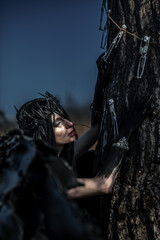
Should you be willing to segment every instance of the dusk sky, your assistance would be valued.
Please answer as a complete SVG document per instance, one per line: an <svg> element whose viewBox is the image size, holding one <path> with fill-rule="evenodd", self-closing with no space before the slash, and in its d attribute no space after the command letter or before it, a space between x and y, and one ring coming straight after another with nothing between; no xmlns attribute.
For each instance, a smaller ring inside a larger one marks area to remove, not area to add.
<svg viewBox="0 0 160 240"><path fill-rule="evenodd" d="M96 60L103 50L100 48L101 34L99 30L100 13L102 1L98 0L2 0L0 8L0 29L1 33L0 44L0 107L7 115L15 115L14 104L19 108L23 103L37 97L39 92L43 93L49 91L58 97L63 105L70 93L78 104L90 103L92 101L97 73Z"/></svg>

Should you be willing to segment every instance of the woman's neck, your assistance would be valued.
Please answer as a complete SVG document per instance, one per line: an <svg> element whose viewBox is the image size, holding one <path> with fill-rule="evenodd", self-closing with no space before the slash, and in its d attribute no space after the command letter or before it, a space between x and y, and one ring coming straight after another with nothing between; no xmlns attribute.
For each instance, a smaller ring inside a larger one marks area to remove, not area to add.
<svg viewBox="0 0 160 240"><path fill-rule="evenodd" d="M57 145L56 149L57 147L57 156L59 157L62 151L64 146L62 145Z"/></svg>

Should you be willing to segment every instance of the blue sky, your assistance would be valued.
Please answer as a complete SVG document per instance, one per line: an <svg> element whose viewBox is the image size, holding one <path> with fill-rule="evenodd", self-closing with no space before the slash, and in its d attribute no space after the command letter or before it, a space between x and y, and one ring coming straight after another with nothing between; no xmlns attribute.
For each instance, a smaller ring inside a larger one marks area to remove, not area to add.
<svg viewBox="0 0 160 240"><path fill-rule="evenodd" d="M1 33L0 44L0 107L7 115L15 115L15 111L12 105L19 107L25 102L38 96L38 91L43 93L47 90L59 97L64 106L67 98L71 94L78 104L82 104L92 101L97 72L96 64L96 60L102 52L100 48L101 33L98 29L99 25L101 5L102 2L98 0L23 0L2 0L0 6L0 29Z"/></svg>

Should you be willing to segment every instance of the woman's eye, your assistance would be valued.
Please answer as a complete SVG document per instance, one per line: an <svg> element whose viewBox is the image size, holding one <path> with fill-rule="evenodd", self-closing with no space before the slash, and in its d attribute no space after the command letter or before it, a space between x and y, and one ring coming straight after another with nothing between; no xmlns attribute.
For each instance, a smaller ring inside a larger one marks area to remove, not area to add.
<svg viewBox="0 0 160 240"><path fill-rule="evenodd" d="M54 124L54 128L55 127L59 126L62 121L60 120L55 120Z"/></svg>

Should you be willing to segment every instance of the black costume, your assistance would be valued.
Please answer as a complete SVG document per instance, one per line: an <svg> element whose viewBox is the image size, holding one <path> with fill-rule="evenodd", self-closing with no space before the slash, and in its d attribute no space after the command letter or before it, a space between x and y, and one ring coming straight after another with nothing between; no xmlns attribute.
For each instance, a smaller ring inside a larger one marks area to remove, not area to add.
<svg viewBox="0 0 160 240"><path fill-rule="evenodd" d="M69 239L94 239L91 229L91 225L85 220L77 205L67 198L65 191L68 189L80 185L76 180L76 176L73 170L74 164L74 143L67 143L58 159L55 146L56 146L51 117L55 112L69 121L69 117L57 99L47 91L42 97L26 103L17 111L17 120L20 128L23 132L16 131L10 132L5 136L0 138L0 166L1 170L0 199L2 203L0 213L0 239L15 240L45 239L49 240L54 239L58 240Z"/></svg>
<svg viewBox="0 0 160 240"><path fill-rule="evenodd" d="M0 138L0 220L0 239L7 240L49 240L54 239L58 240L73 239L77 240L88 239L94 239L91 233L91 226L87 223L85 221L76 205L66 197L65 190L78 185L74 174L71 168L65 160L55 157L55 152L41 140L34 140L25 136L20 132L16 130L8 133L8 134Z"/></svg>

